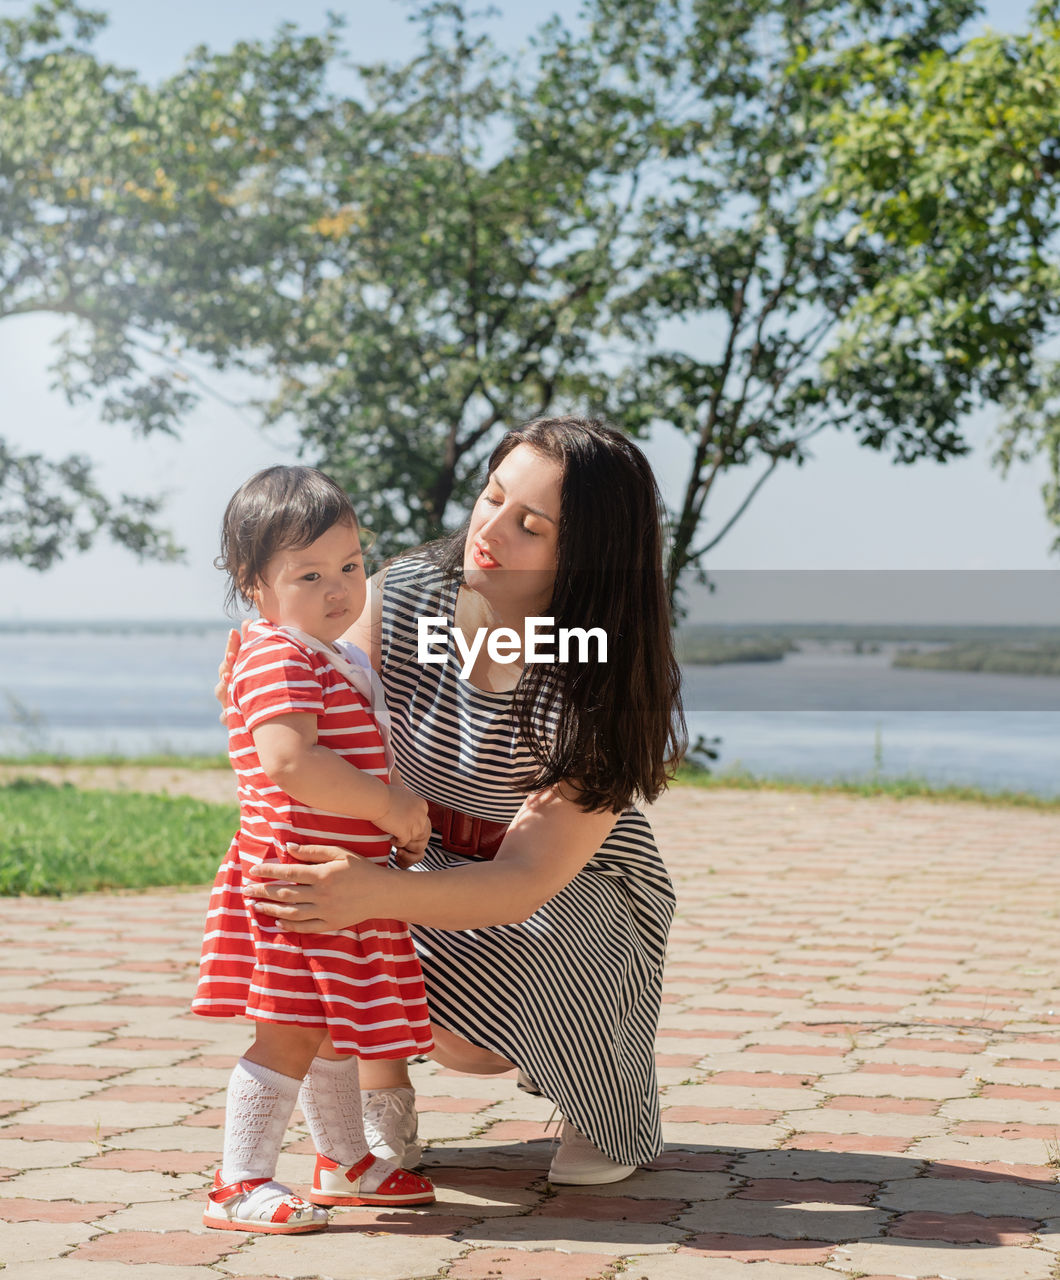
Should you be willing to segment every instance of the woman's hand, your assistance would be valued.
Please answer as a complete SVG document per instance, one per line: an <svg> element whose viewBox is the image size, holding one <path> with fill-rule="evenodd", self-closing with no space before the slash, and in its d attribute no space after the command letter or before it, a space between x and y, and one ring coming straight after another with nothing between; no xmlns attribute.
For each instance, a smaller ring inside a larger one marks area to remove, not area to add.
<svg viewBox="0 0 1060 1280"><path fill-rule="evenodd" d="M243 895L257 912L281 921L292 931L309 933L338 932L366 919L387 917L391 914L377 898L387 872L386 868L334 846L288 845L288 852L303 861L299 864L264 862L252 869L243 883Z"/></svg>
<svg viewBox="0 0 1060 1280"><path fill-rule="evenodd" d="M214 693L216 698L224 708L227 702L227 691L232 678L235 663L242 643L245 639L250 625L250 620L244 620L238 631L234 629L229 632L224 655L218 669L218 682L215 686ZM225 720L224 709L220 719Z"/></svg>

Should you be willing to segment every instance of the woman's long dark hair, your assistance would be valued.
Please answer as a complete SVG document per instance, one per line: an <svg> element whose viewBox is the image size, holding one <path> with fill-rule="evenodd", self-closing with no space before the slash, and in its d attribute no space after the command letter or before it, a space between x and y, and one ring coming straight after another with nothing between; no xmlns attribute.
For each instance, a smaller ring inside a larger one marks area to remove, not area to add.
<svg viewBox="0 0 1060 1280"><path fill-rule="evenodd" d="M577 646L566 663L526 663L516 691L514 709L520 732L540 767L521 783L534 791L566 781L578 788L582 809L621 812L637 799L655 800L675 771L688 742L680 698L680 673L673 649L663 570L662 500L651 468L641 450L620 431L598 420L567 416L534 420L505 434L489 458L490 475L511 451L524 444L563 467L556 578L548 611L556 628L603 628L608 638L607 662L577 660ZM467 525L424 550L448 575L461 578Z"/></svg>

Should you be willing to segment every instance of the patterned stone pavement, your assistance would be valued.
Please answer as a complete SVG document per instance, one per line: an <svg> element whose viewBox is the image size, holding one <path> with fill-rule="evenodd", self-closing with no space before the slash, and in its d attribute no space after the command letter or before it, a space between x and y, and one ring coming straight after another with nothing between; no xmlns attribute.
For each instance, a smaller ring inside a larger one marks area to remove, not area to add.
<svg viewBox="0 0 1060 1280"><path fill-rule="evenodd" d="M547 1184L549 1103L520 1094L510 1079L459 1076L426 1063L414 1069L439 1203L423 1211L336 1210L327 1233L287 1238L204 1231L200 1207L219 1152L225 1079L248 1038L245 1025L189 1015L205 890L3 902L0 908L0 1256L4 1280L180 1280L324 1277L347 1280L823 1280L827 1277L1046 1280L1060 1278L1060 998L1057 994L1060 816L1019 810L839 796L678 790L656 805L653 819L676 878L682 906L673 937L658 1052L668 1150L654 1166L613 1187L564 1189ZM301 1188L312 1174L311 1144L297 1126L281 1158L280 1177Z"/></svg>

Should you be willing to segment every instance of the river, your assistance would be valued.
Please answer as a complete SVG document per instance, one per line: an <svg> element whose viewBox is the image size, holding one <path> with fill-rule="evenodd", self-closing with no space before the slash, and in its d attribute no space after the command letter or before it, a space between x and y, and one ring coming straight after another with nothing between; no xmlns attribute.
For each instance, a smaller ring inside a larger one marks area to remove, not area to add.
<svg viewBox="0 0 1060 1280"><path fill-rule="evenodd" d="M891 649L857 655L841 644L806 644L781 662L684 667L684 699L691 736L721 737L719 770L736 767L754 773L819 779L914 775L930 782L1060 795L1060 678L901 669L890 667ZM124 630L42 628L0 631L0 753L48 751L72 754L221 753L226 741L211 691L227 628L223 625L183 626L178 630L129 628Z"/></svg>

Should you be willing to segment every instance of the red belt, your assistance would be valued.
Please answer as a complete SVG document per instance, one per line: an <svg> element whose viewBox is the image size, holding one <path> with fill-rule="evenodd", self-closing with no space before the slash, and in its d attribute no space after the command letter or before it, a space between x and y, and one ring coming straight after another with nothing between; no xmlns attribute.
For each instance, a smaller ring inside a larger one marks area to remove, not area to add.
<svg viewBox="0 0 1060 1280"><path fill-rule="evenodd" d="M428 813L433 829L440 836L442 848L455 855L483 860L493 860L508 829L507 824L468 815L432 801L428 801Z"/></svg>

